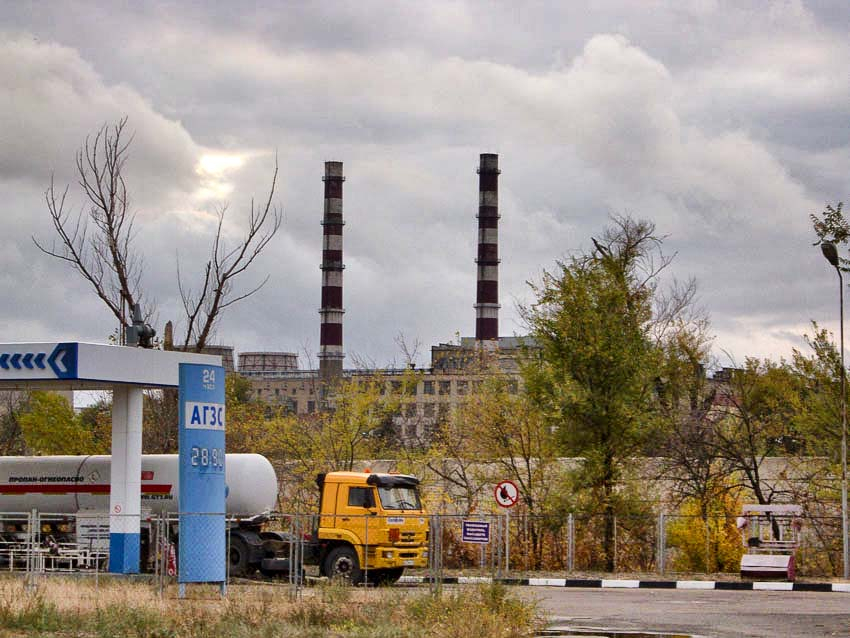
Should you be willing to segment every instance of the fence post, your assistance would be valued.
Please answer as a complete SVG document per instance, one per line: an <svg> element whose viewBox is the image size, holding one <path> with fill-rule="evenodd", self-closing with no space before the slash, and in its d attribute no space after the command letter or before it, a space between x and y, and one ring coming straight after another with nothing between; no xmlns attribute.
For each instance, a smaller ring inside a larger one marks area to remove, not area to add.
<svg viewBox="0 0 850 638"><path fill-rule="evenodd" d="M658 570L660 574L664 574L665 570L665 535L666 531L665 526L665 515L662 510L659 514L657 536L658 534L657 549L658 552L657 561Z"/></svg>
<svg viewBox="0 0 850 638"><path fill-rule="evenodd" d="M506 510L505 515L505 575L507 576L510 572L510 510Z"/></svg>
<svg viewBox="0 0 850 638"><path fill-rule="evenodd" d="M616 574L618 567L618 532L617 517L615 514L613 517L613 559L614 571Z"/></svg>
<svg viewBox="0 0 850 638"><path fill-rule="evenodd" d="M574 569L575 541L575 522L573 513L569 513L568 518L568 545L567 568L568 572L572 572Z"/></svg>
<svg viewBox="0 0 850 638"><path fill-rule="evenodd" d="M363 515L365 532L364 537L364 541L365 545L364 550L363 579L363 583L368 583L368 553L369 541L368 537L369 523L369 515Z"/></svg>

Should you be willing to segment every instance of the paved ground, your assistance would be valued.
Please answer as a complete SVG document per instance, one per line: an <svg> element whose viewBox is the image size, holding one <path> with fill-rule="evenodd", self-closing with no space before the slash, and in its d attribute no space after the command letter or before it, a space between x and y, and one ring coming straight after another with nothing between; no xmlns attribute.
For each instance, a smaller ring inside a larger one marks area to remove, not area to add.
<svg viewBox="0 0 850 638"><path fill-rule="evenodd" d="M605 628L624 631L647 631L690 634L718 638L763 638L850 636L850 593L773 592L769 591L703 591L632 589L626 590L580 589L545 587L520 587L521 596L538 600L542 608L558 626Z"/></svg>

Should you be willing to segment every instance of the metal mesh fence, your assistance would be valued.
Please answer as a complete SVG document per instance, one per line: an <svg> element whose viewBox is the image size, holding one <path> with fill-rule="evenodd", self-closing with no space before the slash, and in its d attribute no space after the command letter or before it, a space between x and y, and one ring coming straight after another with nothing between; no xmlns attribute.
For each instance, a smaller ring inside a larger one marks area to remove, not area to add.
<svg viewBox="0 0 850 638"><path fill-rule="evenodd" d="M503 578L558 574L607 573L613 563L613 573L701 574L737 573L744 547L733 516L702 517L664 514L618 517L608 522L601 516L534 517L521 514L430 515L427 520L428 537L420 542L428 551L427 567L406 565L406 573L424 577L434 587L439 587L440 579L447 575L486 576ZM109 516L95 513L72 516L32 511L0 514L0 570L32 574L81 570L97 573L106 569L109 546ZM224 533L229 577L272 577L291 585L296 597L307 579L322 575L314 534L320 520L313 514L276 514L256 534L281 562L269 564L267 570L260 561L255 572L235 574L230 556L239 521L228 521L224 529L209 530L212 535ZM831 578L841 574L841 519L837 516L809 517L803 519L802 540L796 552L797 575L809 578ZM160 590L176 578L178 566L177 514L142 519L141 568L154 573ZM387 526L378 517L365 517L363 556L373 557L384 542L377 530ZM487 525L487 539L465 537L465 522ZM367 580L373 570L368 562L360 566Z"/></svg>

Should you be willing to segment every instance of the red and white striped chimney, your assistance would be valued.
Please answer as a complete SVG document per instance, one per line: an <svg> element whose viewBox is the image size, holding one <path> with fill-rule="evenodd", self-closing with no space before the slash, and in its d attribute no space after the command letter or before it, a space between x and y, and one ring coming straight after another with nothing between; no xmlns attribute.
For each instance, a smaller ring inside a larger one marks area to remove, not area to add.
<svg viewBox="0 0 850 638"><path fill-rule="evenodd" d="M497 154L480 154L479 178L478 248L477 261L476 331L475 338L477 344L485 348L495 348L498 344L499 333L498 326L499 299L498 294L498 222L499 218L498 205L498 177L500 173Z"/></svg>
<svg viewBox="0 0 850 638"><path fill-rule="evenodd" d="M344 354L342 349L343 341L343 228L343 162L329 161L325 163L324 188L323 245L321 270L322 274L321 308L319 312L321 318L320 335L319 370L320 380L327 383L342 376Z"/></svg>

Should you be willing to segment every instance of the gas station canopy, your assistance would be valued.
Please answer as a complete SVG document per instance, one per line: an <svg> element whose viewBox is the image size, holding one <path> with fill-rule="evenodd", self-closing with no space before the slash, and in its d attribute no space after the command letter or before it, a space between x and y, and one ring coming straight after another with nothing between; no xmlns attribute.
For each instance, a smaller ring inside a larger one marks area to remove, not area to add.
<svg viewBox="0 0 850 638"><path fill-rule="evenodd" d="M130 385L143 388L179 387L179 363L193 363L205 365L221 365L220 356L172 351L165 351L131 347L75 342L53 343L14 343L0 344L0 390L110 390L119 385Z"/></svg>

